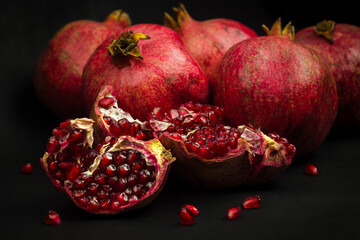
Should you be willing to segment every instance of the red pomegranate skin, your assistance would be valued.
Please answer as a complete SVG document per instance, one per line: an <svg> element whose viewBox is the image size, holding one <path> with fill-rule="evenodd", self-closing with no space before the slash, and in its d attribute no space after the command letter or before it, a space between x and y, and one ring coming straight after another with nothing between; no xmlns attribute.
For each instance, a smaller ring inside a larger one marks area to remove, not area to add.
<svg viewBox="0 0 360 240"><path fill-rule="evenodd" d="M356 26L348 24L340 24L336 24L333 33L333 43L318 35L314 31L312 26L299 31L296 35L295 41L315 50L326 62L330 71L333 75L336 82L339 101L338 115L336 121L336 126L351 126L360 125L360 41L360 28Z"/></svg>
<svg viewBox="0 0 360 240"><path fill-rule="evenodd" d="M197 61L203 70L207 78L210 78L214 71L215 67L222 58L228 49L237 43L249 38L255 37L259 36L252 29L237 21L223 18L211 19L203 21L196 21L190 16L182 4L180 4L180 8L178 15L181 19L178 18L178 27L173 27L181 37L186 47Z"/></svg>
<svg viewBox="0 0 360 240"><path fill-rule="evenodd" d="M209 101L209 88L208 83L201 69L186 49L179 36L176 32L169 28L164 26L153 24L138 24L125 29L124 31L130 30L134 33L142 32L151 38L138 41L138 48L142 54L143 60L129 56L118 56L114 57L110 56L106 48L121 32L119 32L106 40L102 43L89 60L84 70L83 77L83 87L86 106L89 112L97 94L103 85L109 85L113 87L113 96L118 99L119 107L128 112L134 117L143 121L147 119L148 114L156 107L161 107L165 109L169 109L178 107L183 103L191 100L195 102L206 103Z"/></svg>
<svg viewBox="0 0 360 240"><path fill-rule="evenodd" d="M225 121L232 126L243 124L250 124L259 128L266 133L273 132L285 137L296 146L298 157L309 153L316 149L323 141L329 132L336 116L337 110L337 95L335 82L316 53L284 36L264 36L245 40L235 45L227 52L218 68L219 77L212 81L214 88L214 104L224 108Z"/></svg>
<svg viewBox="0 0 360 240"><path fill-rule="evenodd" d="M130 21L127 14L118 9L110 14L104 22L98 22L90 20L79 20L68 23L58 31L49 43L40 58L35 68L34 79L34 84L36 93L40 101L49 109L58 116L64 119L67 118L85 116L86 111L84 106L82 92L82 75L83 69L88 59L96 48L108 37L114 33L130 25Z"/></svg>

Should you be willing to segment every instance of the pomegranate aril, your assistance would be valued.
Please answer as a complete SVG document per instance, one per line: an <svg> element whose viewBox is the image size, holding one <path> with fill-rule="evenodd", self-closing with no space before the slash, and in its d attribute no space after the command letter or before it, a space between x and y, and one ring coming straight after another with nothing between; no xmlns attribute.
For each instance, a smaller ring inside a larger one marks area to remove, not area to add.
<svg viewBox="0 0 360 240"><path fill-rule="evenodd" d="M124 163L125 163L126 159L127 159L127 155L126 151L120 151L118 155L116 157L115 161L115 165L118 166Z"/></svg>
<svg viewBox="0 0 360 240"><path fill-rule="evenodd" d="M144 185L148 182L151 174L147 169L144 169L140 171L139 178L139 183L143 184Z"/></svg>
<svg viewBox="0 0 360 240"><path fill-rule="evenodd" d="M107 180L105 175L101 173L101 174L96 175L94 179L96 183L100 184L101 185L106 184L106 182Z"/></svg>
<svg viewBox="0 0 360 240"><path fill-rule="evenodd" d="M197 216L199 213L198 209L191 205L186 204L182 206L180 212L180 224L185 225L190 225L194 224L195 216Z"/></svg>
<svg viewBox="0 0 360 240"><path fill-rule="evenodd" d="M110 205L110 207L113 211L117 211L120 207L120 203L117 201L112 201Z"/></svg>
<svg viewBox="0 0 360 240"><path fill-rule="evenodd" d="M318 168L313 164L310 164L310 163L305 166L305 171L307 175L314 176L318 176L319 174Z"/></svg>
<svg viewBox="0 0 360 240"><path fill-rule="evenodd" d="M60 225L61 223L61 219L59 215L56 211L52 210L49 210L47 214L45 219L45 223L49 225Z"/></svg>
<svg viewBox="0 0 360 240"><path fill-rule="evenodd" d="M246 209L250 209L259 208L261 205L261 199L259 195L252 195L254 196L249 196L244 199L243 203L243 207Z"/></svg>
<svg viewBox="0 0 360 240"><path fill-rule="evenodd" d="M72 182L78 178L80 176L81 172L81 167L78 165L72 165L71 168L69 168L66 174L67 181L68 180Z"/></svg>
<svg viewBox="0 0 360 240"><path fill-rule="evenodd" d="M105 174L110 177L115 175L116 171L116 167L112 164L108 166L107 167L105 171Z"/></svg>
<svg viewBox="0 0 360 240"><path fill-rule="evenodd" d="M117 183L116 187L117 191L124 191L126 189L128 182L129 181L125 178L119 178L117 182Z"/></svg>
<svg viewBox="0 0 360 240"><path fill-rule="evenodd" d="M75 198L76 202L80 205L78 206L86 207L88 203L88 201L86 197L84 195L83 197Z"/></svg>
<svg viewBox="0 0 360 240"><path fill-rule="evenodd" d="M190 214L195 217L199 215L200 211L194 206L189 204L184 204L183 207L185 207Z"/></svg>
<svg viewBox="0 0 360 240"><path fill-rule="evenodd" d="M120 165L117 169L117 175L122 178L125 177L127 177L130 171L130 166L127 164L122 164L124 165Z"/></svg>
<svg viewBox="0 0 360 240"><path fill-rule="evenodd" d="M132 187L133 186L137 183L137 176L133 174L130 174L128 178L127 177L128 186Z"/></svg>
<svg viewBox="0 0 360 240"><path fill-rule="evenodd" d="M31 163L26 163L22 165L22 171L23 173L27 173L28 174L33 172L33 164Z"/></svg>
<svg viewBox="0 0 360 240"><path fill-rule="evenodd" d="M98 106L105 109L108 109L114 104L115 100L113 97L106 97L102 98L98 103Z"/></svg>
<svg viewBox="0 0 360 240"><path fill-rule="evenodd" d="M118 181L118 177L116 176L111 176L113 177L109 177L108 182L109 186L114 187L116 186Z"/></svg>
<svg viewBox="0 0 360 240"><path fill-rule="evenodd" d="M50 137L47 143L47 144L46 148L48 153L53 154L51 153L55 153L60 150L60 146L59 141L54 137L56 136L51 136L53 137Z"/></svg>
<svg viewBox="0 0 360 240"><path fill-rule="evenodd" d="M100 208L103 210L105 210L109 208L110 204L110 200L108 199L103 199L105 200L101 200L100 203Z"/></svg>
<svg viewBox="0 0 360 240"><path fill-rule="evenodd" d="M64 121L61 123L60 124L60 128L63 129L68 128L71 124L71 119L67 119L69 120Z"/></svg>
<svg viewBox="0 0 360 240"><path fill-rule="evenodd" d="M118 137L122 135L123 134L122 129L122 127L115 121L110 121L109 126L110 124L109 128L110 132L113 136Z"/></svg>
<svg viewBox="0 0 360 240"><path fill-rule="evenodd" d="M97 195L97 198L101 200L108 199L109 195L108 192L104 191L105 190L100 190Z"/></svg>
<svg viewBox="0 0 360 240"><path fill-rule="evenodd" d="M99 189L99 185L96 183L91 183L88 188L88 189L87 193L90 195L94 195L93 196L97 195Z"/></svg>
<svg viewBox="0 0 360 240"><path fill-rule="evenodd" d="M72 192L72 196L75 198L79 198L84 196L86 192L85 190L76 190Z"/></svg>
<svg viewBox="0 0 360 240"><path fill-rule="evenodd" d="M240 206L236 206L236 207L229 208L227 211L227 219L232 220L233 220L239 217L241 212L241 208Z"/></svg>
<svg viewBox="0 0 360 240"><path fill-rule="evenodd" d="M77 143L81 141L83 137L83 133L79 131L73 131L69 136L67 140L70 143Z"/></svg>
<svg viewBox="0 0 360 240"><path fill-rule="evenodd" d="M118 201L120 205L120 206L124 205L128 203L128 198L127 194L123 192L124 193L117 193L115 197L116 201Z"/></svg>
<svg viewBox="0 0 360 240"><path fill-rule="evenodd" d="M107 153L105 154L104 154L100 163L99 166L100 169L106 169L104 168L112 163L113 155L111 153Z"/></svg>
<svg viewBox="0 0 360 240"><path fill-rule="evenodd" d="M96 197L90 197L90 199L88 203L87 208L90 212L97 212L99 210L100 206L100 205Z"/></svg>

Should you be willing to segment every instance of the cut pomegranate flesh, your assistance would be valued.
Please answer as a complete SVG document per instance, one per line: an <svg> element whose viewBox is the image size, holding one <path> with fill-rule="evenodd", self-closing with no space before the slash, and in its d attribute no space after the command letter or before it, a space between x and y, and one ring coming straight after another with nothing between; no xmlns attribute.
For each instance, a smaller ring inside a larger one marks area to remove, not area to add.
<svg viewBox="0 0 360 240"><path fill-rule="evenodd" d="M227 211L227 219L232 220L233 220L239 217L242 209L241 208L240 206L236 206L236 207L229 208Z"/></svg>
<svg viewBox="0 0 360 240"><path fill-rule="evenodd" d="M33 172L34 168L33 169L33 164L31 163L27 163L23 164L22 168L22 172L28 174Z"/></svg>
<svg viewBox="0 0 360 240"><path fill-rule="evenodd" d="M204 159L211 159L225 155L238 147L239 138L244 137L238 128L233 128L223 124L223 112L222 108L205 104L194 104L191 102L187 102L178 109L173 109L165 112L159 108L155 108L149 116L149 121L150 125L160 138L163 133L166 133L172 139L183 141L189 153L193 153ZM288 149L289 158L293 157L295 153L295 147L285 139L275 134L272 134L274 140L283 144Z"/></svg>
<svg viewBox="0 0 360 240"><path fill-rule="evenodd" d="M319 174L318 168L313 164L307 164L305 167L305 171L307 175L314 176L318 176Z"/></svg>
<svg viewBox="0 0 360 240"><path fill-rule="evenodd" d="M199 215L199 211L195 206L187 204L185 204L181 207L180 214L180 224L185 225L190 225L194 224L195 220L195 217Z"/></svg>
<svg viewBox="0 0 360 240"><path fill-rule="evenodd" d="M130 208L140 203L157 192L166 178L168 165L173 160L170 154L164 149L159 141L154 139L147 142L140 141L128 136L123 136L119 138L108 138L104 141L104 145L99 145L96 149L92 149L92 127L93 121L90 119L76 119L70 121L70 124L60 124L60 127L55 129L54 134L48 141L47 150L52 150L46 153L42 159L41 162L45 170L52 181L58 188L65 190L78 206L92 213L101 213L108 214L126 211ZM59 151L53 152L54 149Z"/></svg>
<svg viewBox="0 0 360 240"><path fill-rule="evenodd" d="M61 219L59 215L56 211L52 210L49 210L47 214L45 219L45 223L48 225L60 225L61 223Z"/></svg>
<svg viewBox="0 0 360 240"><path fill-rule="evenodd" d="M250 209L259 208L261 205L261 199L259 195L252 195L254 196L249 196L244 199L243 203L243 207L246 209Z"/></svg>

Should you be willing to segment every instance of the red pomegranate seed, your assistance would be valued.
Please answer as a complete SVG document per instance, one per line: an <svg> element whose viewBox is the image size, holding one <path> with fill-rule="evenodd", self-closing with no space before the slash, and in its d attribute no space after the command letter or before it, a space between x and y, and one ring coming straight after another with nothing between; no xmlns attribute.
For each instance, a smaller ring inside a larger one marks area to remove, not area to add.
<svg viewBox="0 0 360 240"><path fill-rule="evenodd" d="M246 209L250 209L259 208L261 205L261 199L259 195L252 195L254 196L249 196L244 199L243 203L243 207Z"/></svg>
<svg viewBox="0 0 360 240"><path fill-rule="evenodd" d="M241 208L240 206L236 206L236 207L229 208L227 211L227 219L232 220L233 220L239 217L241 212Z"/></svg>
<svg viewBox="0 0 360 240"><path fill-rule="evenodd" d="M22 172L24 173L28 173L26 174L31 173L33 172L33 164L31 163L25 163L22 167Z"/></svg>
<svg viewBox="0 0 360 240"><path fill-rule="evenodd" d="M82 132L78 131L73 131L70 135L68 139L69 144L70 143L74 143L79 142L82 140L83 136Z"/></svg>
<svg viewBox="0 0 360 240"><path fill-rule="evenodd" d="M305 167L305 171L307 175L314 176L318 176L319 174L318 168L313 164L307 164Z"/></svg>
<svg viewBox="0 0 360 240"><path fill-rule="evenodd" d="M47 152L51 154L51 153L55 153L60 149L60 145L58 140L57 140L55 136L51 136L53 137L50 137L48 141L46 146Z"/></svg>
<svg viewBox="0 0 360 240"><path fill-rule="evenodd" d="M192 225L194 222L195 217L199 215L199 211L195 206L187 204L185 204L181 207L180 214L180 224L185 225Z"/></svg>
<svg viewBox="0 0 360 240"><path fill-rule="evenodd" d="M74 165L70 168L69 169L66 174L67 180L71 181L72 182L78 178L80 176L81 172L81 168L78 164Z"/></svg>
<svg viewBox="0 0 360 240"><path fill-rule="evenodd" d="M199 215L200 212L199 211L195 206L187 204L184 204L183 207L185 207L190 214L195 217Z"/></svg>
<svg viewBox="0 0 360 240"><path fill-rule="evenodd" d="M113 106L113 104L115 101L115 99L111 97L105 97L103 98L99 101L98 106L105 109L109 109L112 104Z"/></svg>
<svg viewBox="0 0 360 240"><path fill-rule="evenodd" d="M64 129L70 126L71 124L71 119L69 119L61 123L60 124L60 128L63 129Z"/></svg>
<svg viewBox="0 0 360 240"><path fill-rule="evenodd" d="M47 216L46 214L45 222L46 224L51 225L60 225L61 221L59 214L55 211L53 210L49 210Z"/></svg>

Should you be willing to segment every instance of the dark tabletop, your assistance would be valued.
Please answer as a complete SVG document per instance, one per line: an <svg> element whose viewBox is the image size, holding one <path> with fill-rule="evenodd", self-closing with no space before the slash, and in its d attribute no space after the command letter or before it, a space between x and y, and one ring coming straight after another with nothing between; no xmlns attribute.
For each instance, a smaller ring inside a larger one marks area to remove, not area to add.
<svg viewBox="0 0 360 240"><path fill-rule="evenodd" d="M310 155L296 160L287 171L276 179L264 185L214 191L198 189L182 182L171 173L163 191L156 200L147 207L128 213L112 216L95 216L79 210L62 194L55 189L40 166L39 161L45 150L45 144L53 129L61 120L52 114L39 103L34 93L32 83L34 65L48 42L58 29L67 23L79 19L90 19L101 21L113 10L120 8L128 12L134 24L141 23L153 23L162 24L164 11L171 12L171 7L178 5L179 1L87 1L30 2L14 1L0 4L0 28L1 38L0 67L1 155L0 194L1 212L0 239L163 239L358 239L360 219L360 156L360 128L333 129L326 140L317 151ZM324 19L328 19L360 26L360 20L357 9L347 0L321 4L314 1L278 2L211 0L206 1L182 1L194 19L199 20L222 17L237 20L252 28L260 35L264 35L260 24L271 25L278 17L282 17L283 23L291 21L298 30L316 23ZM256 194L262 196L262 207L255 210L244 210L238 219L231 222L225 219L226 210L230 207L239 205L246 196ZM194 225L187 227L179 225L179 208L184 203L194 204L201 210ZM62 219L62 225L55 227L45 225L44 219L49 208L58 211ZM320 175L316 177L305 176L304 169L307 162L313 162L319 167ZM29 175L21 174L21 165L26 162L34 163L34 173Z"/></svg>

